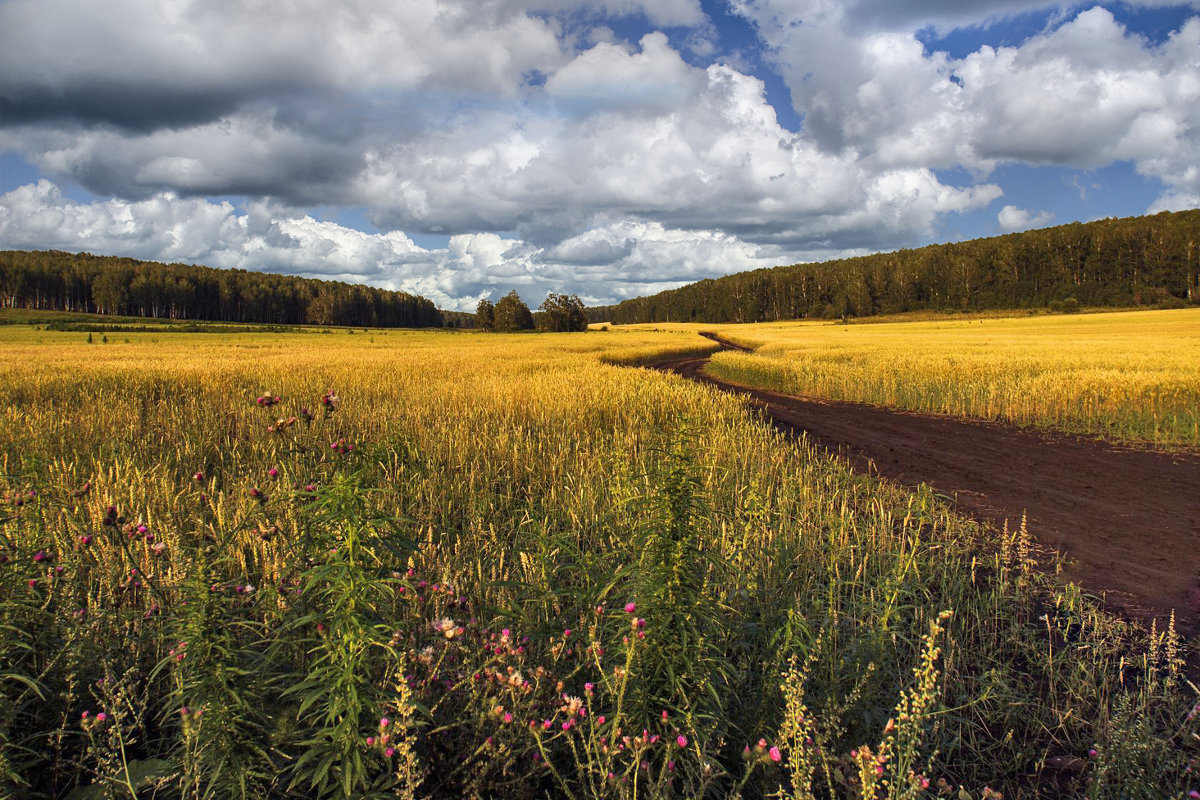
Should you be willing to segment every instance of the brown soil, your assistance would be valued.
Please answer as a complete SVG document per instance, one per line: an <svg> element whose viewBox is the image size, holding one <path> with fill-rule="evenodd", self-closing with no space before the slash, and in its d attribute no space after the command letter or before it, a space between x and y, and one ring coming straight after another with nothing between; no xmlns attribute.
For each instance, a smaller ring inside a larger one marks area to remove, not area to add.
<svg viewBox="0 0 1200 800"><path fill-rule="evenodd" d="M960 511L1000 528L1006 521L1012 529L1026 515L1030 532L1039 542L1066 555L1065 577L1104 599L1111 609L1135 619L1164 621L1174 608L1178 627L1186 637L1200 634L1200 456L1175 454L1128 448L1081 437L1035 431L1004 424L909 412L863 404L793 397L731 384L701 373L707 357L693 357L660 363L652 366L747 397L764 411L777 428L792 434L803 434L825 450L847 458L855 469L909 485L923 483L954 499Z"/></svg>

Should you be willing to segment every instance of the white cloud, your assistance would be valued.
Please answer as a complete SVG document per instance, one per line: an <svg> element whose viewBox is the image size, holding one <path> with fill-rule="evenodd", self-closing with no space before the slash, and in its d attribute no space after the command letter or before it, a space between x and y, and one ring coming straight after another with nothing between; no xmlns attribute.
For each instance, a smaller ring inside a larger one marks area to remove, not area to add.
<svg viewBox="0 0 1200 800"><path fill-rule="evenodd" d="M1005 161L1093 168L1125 160L1164 188L1155 209L1195 206L1200 185L1200 17L1156 45L1130 33L1103 7L1052 19L1045 31L1013 47L984 47L962 58L926 51L914 30L978 24L1044 3L991 0L742 0L735 8L755 22L804 122L798 134L779 125L762 81L747 73L755 59L719 53L719 39L697 0L259 0L111 0L0 0L0 151L16 151L60 185L77 184L109 200L73 204L49 182L27 185L0 198L0 240L6 246L85 248L150 258L343 276L420 292L447 306L469 306L494 288L569 291L604 301L737 269L918 244L948 216L986 207L1004 193L989 177ZM387 235L361 233L310 218L297 208L360 207ZM1008 205L996 217L1002 228L1048 223L1050 215ZM424 250L401 231L449 236L445 249ZM634 18L653 27L635 45L616 35ZM974 185L950 186L938 176L955 167ZM248 197L245 212L207 197Z"/></svg>
<svg viewBox="0 0 1200 800"><path fill-rule="evenodd" d="M447 248L423 249L401 232L371 234L257 203L240 213L229 203L160 195L141 201L112 200L81 203L67 199L55 185L43 179L0 196L0 242L11 248L59 248L169 262L184 262L358 282L421 294L447 309L473 310L481 297L497 298L514 287L534 306L550 291L578 294L591 304L609 302L736 270L774 265L787 255L776 249L765 250L718 231L682 231L651 223L624 222L594 229L547 248L489 233L451 236Z"/></svg>
<svg viewBox="0 0 1200 800"><path fill-rule="evenodd" d="M814 0L757 0L739 6L769 42L806 125L829 153L851 150L882 167L919 166L939 168L961 166L983 176L1004 160L1092 168L1121 160L1132 161L1140 172L1163 182L1169 195L1200 191L1193 165L1200 159L1200 20L1194 16L1159 46L1127 31L1104 7L1091 8L1016 47L983 47L962 59L926 52L912 31L865 28L853 11L873 8L883 21L882 4L864 2L849 6ZM946 3L902 3L900 19L936 19L949 12ZM980 21L1002 10L996 2L963 5L971 20Z"/></svg>
<svg viewBox="0 0 1200 800"><path fill-rule="evenodd" d="M1026 230L1045 226L1051 223L1055 217L1054 212L1042 211L1035 214L1029 211L1010 204L1003 207L997 215L997 220L1001 229L1008 232Z"/></svg>

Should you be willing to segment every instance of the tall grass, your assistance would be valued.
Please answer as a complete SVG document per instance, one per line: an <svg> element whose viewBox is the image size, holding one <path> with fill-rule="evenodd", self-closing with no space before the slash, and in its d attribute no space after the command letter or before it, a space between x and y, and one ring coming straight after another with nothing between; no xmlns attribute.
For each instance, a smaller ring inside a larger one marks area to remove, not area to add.
<svg viewBox="0 0 1200 800"><path fill-rule="evenodd" d="M730 397L661 374L605 364L695 347L691 337L646 333L508 337L400 332L327 336L130 336L130 343L87 344L81 335L3 330L7 379L0 388L0 490L0 784L11 796L155 797L928 797L1001 791L1007 796L1180 797L1197 786L1188 761L1199 754L1193 692L1183 679L1175 637L1140 633L1101 614L1076 588L1057 589L1032 568L1019 531L993 538L931 496L869 481L775 434Z"/></svg>

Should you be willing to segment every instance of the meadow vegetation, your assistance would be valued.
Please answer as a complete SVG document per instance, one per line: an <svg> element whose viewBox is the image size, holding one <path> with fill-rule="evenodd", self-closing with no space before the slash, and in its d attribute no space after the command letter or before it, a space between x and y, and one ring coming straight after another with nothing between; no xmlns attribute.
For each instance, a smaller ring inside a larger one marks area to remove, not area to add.
<svg viewBox="0 0 1200 800"><path fill-rule="evenodd" d="M1196 693L1184 676L1182 646L1172 629L1147 632L1106 616L1077 587L1056 585L1052 562L1038 567L1028 531L987 531L953 513L935 495L872 481L774 432L733 397L656 372L623 366L713 346L693 334L643 331L532 336L399 331L327 334L139 334L88 344L83 334L0 328L0 495L0 794L23 798L499 797L1180 798L1199 795Z"/></svg>
<svg viewBox="0 0 1200 800"><path fill-rule="evenodd" d="M994 420L1168 447L1200 447L1200 308L1116 313L939 319L854 325L814 322L768 323L746 326L695 326L754 349L752 353L723 352L705 367L710 374L734 382L791 394L891 406L910 410Z"/></svg>

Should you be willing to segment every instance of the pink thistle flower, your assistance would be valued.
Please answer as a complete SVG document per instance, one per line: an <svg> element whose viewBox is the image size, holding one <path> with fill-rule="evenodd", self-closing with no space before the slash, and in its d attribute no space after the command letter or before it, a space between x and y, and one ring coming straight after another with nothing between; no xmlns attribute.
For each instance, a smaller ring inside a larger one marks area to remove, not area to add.
<svg viewBox="0 0 1200 800"><path fill-rule="evenodd" d="M193 475L193 479L197 482L202 482L205 480L205 476L203 472L198 471Z"/></svg>
<svg viewBox="0 0 1200 800"><path fill-rule="evenodd" d="M277 468L272 467L267 470L268 476L273 479L278 477L279 472Z"/></svg>
<svg viewBox="0 0 1200 800"><path fill-rule="evenodd" d="M107 720L107 714L104 712L100 712L95 716L96 721L102 723Z"/></svg>
<svg viewBox="0 0 1200 800"><path fill-rule="evenodd" d="M513 716L511 712L506 712L503 717L504 723L511 723L513 720Z"/></svg>
<svg viewBox="0 0 1200 800"><path fill-rule="evenodd" d="M542 726L544 730L549 730L553 725L552 721L547 719L543 721Z"/></svg>
<svg viewBox="0 0 1200 800"><path fill-rule="evenodd" d="M27 582L28 588L32 589L36 588L38 581L35 579L29 579Z"/></svg>
<svg viewBox="0 0 1200 800"><path fill-rule="evenodd" d="M683 735L681 734L677 736L676 741L677 745L681 748L686 748L688 744L688 739Z"/></svg>
<svg viewBox="0 0 1200 800"><path fill-rule="evenodd" d="M387 727L390 723L389 718L385 717L380 719L379 726L381 729Z"/></svg>
<svg viewBox="0 0 1200 800"><path fill-rule="evenodd" d="M782 756L780 751L778 747L773 746L769 749L768 754L770 758L773 762L779 762ZM881 775L882 773L882 765L879 768Z"/></svg>
<svg viewBox="0 0 1200 800"><path fill-rule="evenodd" d="M388 747L385 751L385 755L390 758L394 755L395 751L394 747Z"/></svg>
<svg viewBox="0 0 1200 800"><path fill-rule="evenodd" d="M669 715L668 711L664 709L661 713L661 717L664 722L668 721Z"/></svg>
<svg viewBox="0 0 1200 800"><path fill-rule="evenodd" d="M44 561L47 557L44 550L39 550L33 557L34 561L39 563Z"/></svg>
<svg viewBox="0 0 1200 800"><path fill-rule="evenodd" d="M1094 749L1089 749L1088 753L1088 757L1093 759L1097 758L1099 754L1097 750L1093 748Z"/></svg>
<svg viewBox="0 0 1200 800"><path fill-rule="evenodd" d="M672 760L667 762L667 770L672 773L675 769L675 761Z"/></svg>
<svg viewBox="0 0 1200 800"><path fill-rule="evenodd" d="M367 736L365 741L368 746L373 746L375 742L375 740L373 736Z"/></svg>
<svg viewBox="0 0 1200 800"><path fill-rule="evenodd" d="M636 612L637 607L636 603L631 601L626 604L624 608L625 612L629 614L632 614Z"/></svg>
<svg viewBox="0 0 1200 800"><path fill-rule="evenodd" d="M605 715L600 715L602 716L597 717L597 724L602 725L605 723L606 719Z"/></svg>

